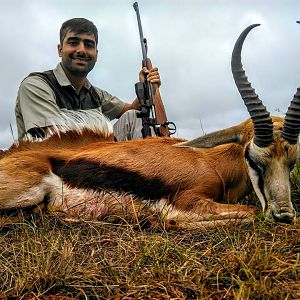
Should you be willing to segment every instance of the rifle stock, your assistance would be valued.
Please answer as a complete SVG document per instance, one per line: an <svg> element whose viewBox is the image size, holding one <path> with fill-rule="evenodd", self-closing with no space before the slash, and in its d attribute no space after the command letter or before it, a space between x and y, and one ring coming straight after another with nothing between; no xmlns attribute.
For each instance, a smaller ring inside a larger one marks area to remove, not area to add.
<svg viewBox="0 0 300 300"><path fill-rule="evenodd" d="M171 135L168 126L168 121L167 117L162 98L161 97L158 84L155 83L151 84L151 85L153 101L154 109L155 109L156 121L159 126L159 135L162 136L167 137ZM151 60L148 57L146 61L146 66L149 71L153 68Z"/></svg>

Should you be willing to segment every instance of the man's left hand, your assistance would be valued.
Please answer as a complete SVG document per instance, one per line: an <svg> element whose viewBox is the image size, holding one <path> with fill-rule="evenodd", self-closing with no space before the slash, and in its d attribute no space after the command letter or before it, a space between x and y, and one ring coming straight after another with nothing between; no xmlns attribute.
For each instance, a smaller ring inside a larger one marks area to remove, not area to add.
<svg viewBox="0 0 300 300"><path fill-rule="evenodd" d="M155 67L150 70L149 70L145 67L143 67L139 74L139 77L140 81L144 82L145 81L145 77L150 83L155 84L156 84L159 86L161 85L161 81L158 69L159 68Z"/></svg>

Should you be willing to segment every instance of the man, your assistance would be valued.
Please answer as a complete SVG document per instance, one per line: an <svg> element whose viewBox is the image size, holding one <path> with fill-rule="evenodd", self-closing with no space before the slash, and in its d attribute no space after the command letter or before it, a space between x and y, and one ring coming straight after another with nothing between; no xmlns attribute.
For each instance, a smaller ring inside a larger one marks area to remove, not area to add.
<svg viewBox="0 0 300 300"><path fill-rule="evenodd" d="M87 78L88 73L92 70L97 60L98 52L98 30L92 22L83 18L73 18L63 23L60 30L60 44L58 44L58 54L61 61L54 70L32 73L24 79L20 86L17 97L15 112L19 140L26 139L44 138L52 134L53 130L65 128L71 119L73 124L93 121L98 126L103 126L107 118L111 120L120 118L114 126L114 134L117 140L124 140L142 138L141 129L141 120L136 118L136 110L140 107L137 97L131 104L122 102L121 100L105 91L91 85ZM143 68L139 75L141 81L148 80L152 83L160 84L160 78L157 67L150 70Z"/></svg>

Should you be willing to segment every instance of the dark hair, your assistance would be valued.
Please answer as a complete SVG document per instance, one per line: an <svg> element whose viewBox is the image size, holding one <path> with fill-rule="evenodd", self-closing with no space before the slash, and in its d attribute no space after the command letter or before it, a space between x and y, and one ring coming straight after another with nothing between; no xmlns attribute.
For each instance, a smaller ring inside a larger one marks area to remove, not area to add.
<svg viewBox="0 0 300 300"><path fill-rule="evenodd" d="M60 43L63 44L63 41L67 33L72 31L76 34L83 34L81 33L93 34L95 37L96 44L98 44L98 31L96 26L90 21L84 18L73 18L64 22L61 27L60 32Z"/></svg>

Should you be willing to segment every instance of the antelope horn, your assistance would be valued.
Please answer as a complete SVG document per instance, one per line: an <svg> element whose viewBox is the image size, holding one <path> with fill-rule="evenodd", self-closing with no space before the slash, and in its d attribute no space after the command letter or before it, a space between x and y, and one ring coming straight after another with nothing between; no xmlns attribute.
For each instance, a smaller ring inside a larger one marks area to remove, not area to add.
<svg viewBox="0 0 300 300"><path fill-rule="evenodd" d="M284 122L282 132L282 136L285 140L291 144L296 144L298 139L298 137L300 130L300 88L298 88L296 93L287 111Z"/></svg>
<svg viewBox="0 0 300 300"><path fill-rule="evenodd" d="M235 44L232 54L231 67L234 79L239 92L246 106L252 120L254 127L254 142L257 146L262 147L266 147L272 143L273 137L273 125L272 120L269 113L266 109L262 102L259 98L255 91L251 86L251 83L249 82L242 65L241 60L241 52L244 40L250 31L255 27L259 26L261 24L254 24L247 27L240 35Z"/></svg>
<svg viewBox="0 0 300 300"><path fill-rule="evenodd" d="M282 137L291 144L296 144L298 139L298 137L300 130L300 88L298 88L296 94L295 94L293 99L291 102L286 114L283 126L282 133ZM300 21L295 21L299 24L300 24Z"/></svg>

